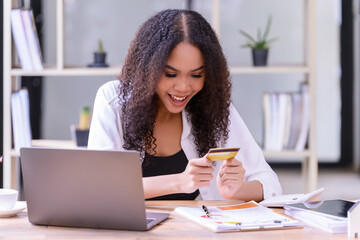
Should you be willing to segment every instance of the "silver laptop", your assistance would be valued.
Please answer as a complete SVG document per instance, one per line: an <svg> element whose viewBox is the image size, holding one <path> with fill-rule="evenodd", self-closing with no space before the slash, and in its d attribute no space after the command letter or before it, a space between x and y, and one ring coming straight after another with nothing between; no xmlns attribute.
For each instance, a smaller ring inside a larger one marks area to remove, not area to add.
<svg viewBox="0 0 360 240"><path fill-rule="evenodd" d="M81 149L26 148L20 149L21 157L21 166L23 177L25 199L27 203L29 220L32 224L77 227L131 230L148 230L165 219L170 215L165 213L146 213L145 206L140 159L139 153L132 151L104 151Z"/></svg>

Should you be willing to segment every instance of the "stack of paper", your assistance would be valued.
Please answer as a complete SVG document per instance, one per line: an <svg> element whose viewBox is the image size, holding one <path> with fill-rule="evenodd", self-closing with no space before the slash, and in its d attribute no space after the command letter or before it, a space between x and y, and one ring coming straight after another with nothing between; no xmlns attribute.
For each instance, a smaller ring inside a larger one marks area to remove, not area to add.
<svg viewBox="0 0 360 240"><path fill-rule="evenodd" d="M281 229L286 229L292 227L297 227L299 223L298 221L258 204L257 202L251 201L243 204L228 206L221 206L207 207L208 212L206 213L201 207L177 207L174 212L212 231L216 232L239 231Z"/></svg>
<svg viewBox="0 0 360 240"><path fill-rule="evenodd" d="M311 202L286 205L284 206L285 210L285 214L295 218L311 225L319 228L325 231L333 233L347 233L347 211L354 203L349 201L341 200L326 200L328 201Z"/></svg>
<svg viewBox="0 0 360 240"><path fill-rule="evenodd" d="M346 233L347 231L347 219L337 217L329 216L323 216L318 214L310 213L305 211L299 210L287 210L286 209L285 214L302 221L308 224L319 228L325 231L332 233Z"/></svg>

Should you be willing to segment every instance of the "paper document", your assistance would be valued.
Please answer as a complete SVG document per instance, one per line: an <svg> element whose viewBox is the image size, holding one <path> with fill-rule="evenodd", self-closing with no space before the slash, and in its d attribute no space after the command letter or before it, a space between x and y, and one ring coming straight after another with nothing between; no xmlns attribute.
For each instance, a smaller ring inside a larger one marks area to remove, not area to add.
<svg viewBox="0 0 360 240"><path fill-rule="evenodd" d="M237 205L225 206L213 206L207 207L208 214L200 207L179 207L175 208L174 212L212 231L216 232L239 231L259 230L268 229L281 229L298 226L299 222L296 220L260 205L253 201Z"/></svg>

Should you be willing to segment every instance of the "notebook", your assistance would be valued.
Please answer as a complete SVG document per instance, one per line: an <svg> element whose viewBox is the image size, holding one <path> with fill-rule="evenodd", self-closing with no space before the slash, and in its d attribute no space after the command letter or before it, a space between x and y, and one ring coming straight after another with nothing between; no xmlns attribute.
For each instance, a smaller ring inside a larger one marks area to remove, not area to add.
<svg viewBox="0 0 360 240"><path fill-rule="evenodd" d="M29 221L34 224L45 225L111 229L134 230L148 230L167 218L170 214L162 213L145 212L145 206L140 159L139 153L132 151L115 151L76 149L30 148L21 148L21 166L23 177L25 199L27 203Z"/></svg>

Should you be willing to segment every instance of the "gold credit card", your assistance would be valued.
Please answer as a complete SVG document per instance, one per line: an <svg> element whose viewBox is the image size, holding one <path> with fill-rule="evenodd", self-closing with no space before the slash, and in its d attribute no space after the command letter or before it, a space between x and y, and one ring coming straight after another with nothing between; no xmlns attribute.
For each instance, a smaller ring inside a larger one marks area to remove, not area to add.
<svg viewBox="0 0 360 240"><path fill-rule="evenodd" d="M234 158L237 154L240 148L212 148L214 149L210 149L206 157L210 160L213 161L219 161L228 160Z"/></svg>

